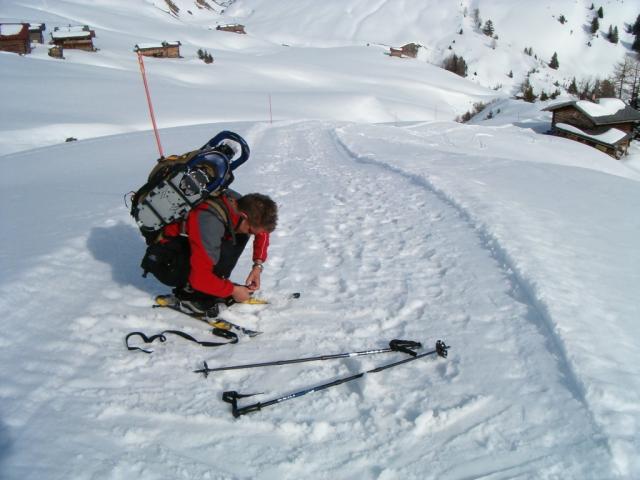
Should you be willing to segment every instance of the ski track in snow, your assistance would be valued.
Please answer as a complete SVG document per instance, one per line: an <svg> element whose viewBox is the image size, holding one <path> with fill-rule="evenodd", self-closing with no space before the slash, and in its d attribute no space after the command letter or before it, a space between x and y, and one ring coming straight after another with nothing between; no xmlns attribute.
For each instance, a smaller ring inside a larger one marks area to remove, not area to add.
<svg viewBox="0 0 640 480"><path fill-rule="evenodd" d="M138 258L129 259L132 224L122 206L105 213L98 242L95 230L43 258L39 265L2 289L0 308L11 313L8 327L0 345L24 371L1 382L2 421L19 436L6 440L11 454L3 467L12 479L65 478L80 471L87 478L333 478L557 478L569 472L573 478L606 478L611 472L608 448L566 368L550 346L537 309L501 257L459 209L424 184L388 168L353 158L337 141L330 125L316 122L254 128L246 135L253 147L252 168L237 174L244 193L268 185L281 208L280 225L272 239L264 292L302 291L301 301L278 301L268 307L243 307L227 314L229 319L266 333L232 347L203 349L171 336L165 344L153 344L154 355L128 352L121 342L125 334L138 329L149 334L179 328L203 340L210 338L201 325L174 312L150 309L153 293L165 290L152 280L138 280ZM393 338L419 340L430 350L439 337L452 346L447 360L430 357L234 420L220 392L265 393L242 401L262 401L395 360L391 355L215 374L205 380L190 372L205 360L213 366L382 347ZM61 442L43 445L54 434ZM247 258L237 268L246 271ZM65 303L56 302L63 290Z"/></svg>

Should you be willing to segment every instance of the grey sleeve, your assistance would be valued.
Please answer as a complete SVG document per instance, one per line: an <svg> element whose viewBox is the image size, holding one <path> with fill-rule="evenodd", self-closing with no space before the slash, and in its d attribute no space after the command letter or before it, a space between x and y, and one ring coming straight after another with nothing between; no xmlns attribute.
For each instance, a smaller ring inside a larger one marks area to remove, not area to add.
<svg viewBox="0 0 640 480"><path fill-rule="evenodd" d="M202 245L206 253L215 264L219 263L222 242L225 232L225 226L215 213L207 211L203 211L198 218L198 223Z"/></svg>

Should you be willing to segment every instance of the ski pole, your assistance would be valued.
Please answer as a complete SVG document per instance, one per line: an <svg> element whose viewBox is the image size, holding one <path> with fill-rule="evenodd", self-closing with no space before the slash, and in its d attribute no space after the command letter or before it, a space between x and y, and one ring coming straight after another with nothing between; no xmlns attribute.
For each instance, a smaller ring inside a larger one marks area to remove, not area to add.
<svg viewBox="0 0 640 480"><path fill-rule="evenodd" d="M237 418L242 415L252 412L261 410L266 407L322 390L335 386L360 378L369 373L375 373L434 354L446 358L449 347L443 341L437 340L434 350L415 355L408 358L378 367L371 370L365 371L330 382L306 389L264 402L260 402L242 407L237 407L238 399L253 396L259 394L241 394L235 391L227 391L222 394L222 401L232 404L232 415Z"/></svg>
<svg viewBox="0 0 640 480"><path fill-rule="evenodd" d="M332 359L345 358L393 352L399 352L406 353L413 356L418 355L413 351L422 347L421 343L407 340L399 340L395 339L389 342L389 348L373 349L364 351L344 353L292 359L258 363L210 368L205 360L203 369L194 370L194 373L202 373L206 378L209 373L217 371L256 368L260 367L282 365L299 363L317 361L323 361Z"/></svg>

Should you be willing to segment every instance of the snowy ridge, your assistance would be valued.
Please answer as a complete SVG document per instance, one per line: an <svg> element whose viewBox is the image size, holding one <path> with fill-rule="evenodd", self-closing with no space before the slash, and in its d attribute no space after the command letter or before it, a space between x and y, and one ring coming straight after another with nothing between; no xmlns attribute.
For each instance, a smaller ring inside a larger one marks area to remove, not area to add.
<svg viewBox="0 0 640 480"><path fill-rule="evenodd" d="M380 1L347 0L336 5L307 0L221 2L212 10L197 8L192 0L175 0L180 10L178 17L167 14L167 3L161 0L110 0L91 5L75 0L37 3L14 0L0 5L0 20L45 22L45 38L55 26L88 25L96 31L96 52L66 51L65 60L52 60L40 45L26 58L1 53L0 65L12 87L3 104L5 114L0 121L0 154L63 142L68 137L79 139L148 129L148 116L133 48L136 44L155 43L168 39L181 41L181 59L147 59L147 69L159 124L164 128L220 121L251 121L299 119L381 122L452 120L470 110L475 103L511 97L528 74L536 93L555 91L555 82L566 86L572 80L607 76L626 52L632 38L623 27L638 15L634 1L605 0L602 30L610 23L619 26L621 40L617 46L605 39L602 31L594 38L584 30L593 14L589 2L571 0L531 2L523 0L489 0L446 4L434 0ZM452 53L463 56L470 68L465 80L441 69L442 61ZM422 44L417 60L396 59L384 54L391 47L409 42ZM493 20L499 40L494 41L472 27L472 11L479 7L483 21ZM245 23L249 32L245 35L215 31L216 24ZM25 98L32 98L38 110L26 125L21 121ZM198 49L210 52L215 62L209 66L196 58ZM546 65L554 52L559 53L560 67L555 71ZM524 47L534 49L534 56L524 55ZM88 87L76 89L68 78ZM557 20L561 14L569 20L563 25Z"/></svg>

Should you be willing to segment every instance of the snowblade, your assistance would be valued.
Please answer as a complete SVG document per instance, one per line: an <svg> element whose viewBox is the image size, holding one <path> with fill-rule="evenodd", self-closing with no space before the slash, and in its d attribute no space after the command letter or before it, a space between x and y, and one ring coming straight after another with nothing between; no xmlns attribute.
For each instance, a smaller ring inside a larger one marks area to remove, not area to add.
<svg viewBox="0 0 640 480"><path fill-rule="evenodd" d="M270 304L279 299L279 298L252 297L248 300L243 302L238 302L239 304L246 305L263 305ZM295 292L282 297L280 299L287 300L291 300L300 298L301 294L299 292Z"/></svg>
<svg viewBox="0 0 640 480"><path fill-rule="evenodd" d="M203 314L194 313L189 311L183 310L177 302L176 304L175 296L171 295L158 295L155 300L156 304L153 307L168 308L188 316L191 318L201 321L215 328L238 332L251 337L261 334L262 332L249 329L224 319L216 317L214 318L208 318Z"/></svg>

